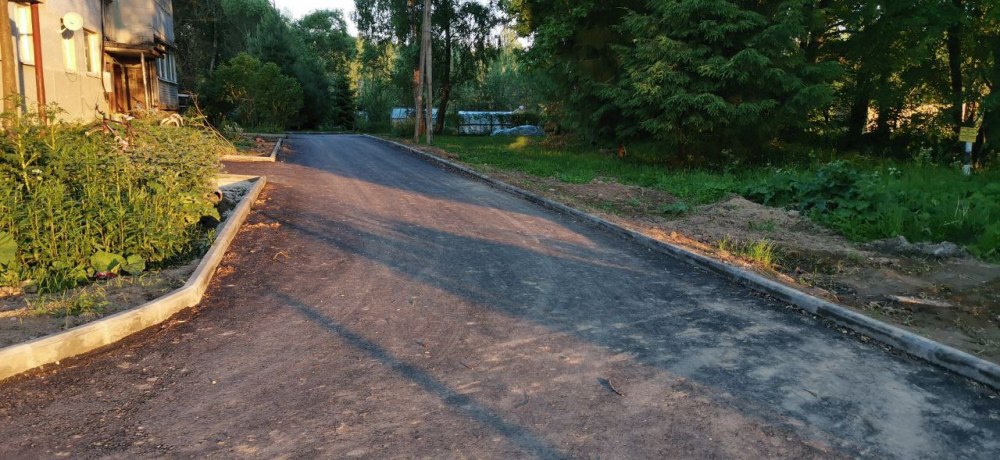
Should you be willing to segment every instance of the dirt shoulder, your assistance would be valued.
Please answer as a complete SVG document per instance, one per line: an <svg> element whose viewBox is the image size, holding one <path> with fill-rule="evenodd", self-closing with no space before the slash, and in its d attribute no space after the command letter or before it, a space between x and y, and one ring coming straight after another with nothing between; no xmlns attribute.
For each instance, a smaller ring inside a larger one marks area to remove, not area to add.
<svg viewBox="0 0 1000 460"><path fill-rule="evenodd" d="M490 166L462 163L467 166L517 186L597 215L643 234L739 265L815 295L845 305L865 314L992 361L1000 363L1000 266L979 261L969 257L940 257L913 255L894 250L893 244L858 244L822 227L796 212L757 204L735 195L718 203L690 209L669 193L649 188L621 184L607 178L598 178L586 184L574 184ZM427 152L461 162L459 156L439 148L419 146Z"/></svg>

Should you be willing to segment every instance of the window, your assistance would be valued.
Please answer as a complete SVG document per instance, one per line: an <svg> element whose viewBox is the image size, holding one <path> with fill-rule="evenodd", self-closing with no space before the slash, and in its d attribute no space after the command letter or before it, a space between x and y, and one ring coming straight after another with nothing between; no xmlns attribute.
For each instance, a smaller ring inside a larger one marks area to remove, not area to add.
<svg viewBox="0 0 1000 460"><path fill-rule="evenodd" d="M177 82L176 63L174 55L165 55L157 61L157 68L159 79L168 82L175 83Z"/></svg>
<svg viewBox="0 0 1000 460"><path fill-rule="evenodd" d="M63 38L63 52L66 71L75 72L78 70L77 65L77 59L75 41L75 35L70 35Z"/></svg>
<svg viewBox="0 0 1000 460"><path fill-rule="evenodd" d="M30 7L22 5L17 5L16 10L16 18L19 58L22 64L34 65L34 51Z"/></svg>
<svg viewBox="0 0 1000 460"><path fill-rule="evenodd" d="M101 68L101 45L99 35L93 31L84 30L85 44L85 55L87 67L87 72L92 73L99 73Z"/></svg>

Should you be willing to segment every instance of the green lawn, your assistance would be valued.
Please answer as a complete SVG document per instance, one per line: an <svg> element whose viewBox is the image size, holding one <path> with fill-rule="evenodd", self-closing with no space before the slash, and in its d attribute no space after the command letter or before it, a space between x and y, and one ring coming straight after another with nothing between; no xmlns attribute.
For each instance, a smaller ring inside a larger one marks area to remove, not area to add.
<svg viewBox="0 0 1000 460"><path fill-rule="evenodd" d="M455 136L435 137L435 145L458 155L461 161L473 165L486 165L574 183L586 183L598 177L613 179L623 184L643 186L667 191L691 206L713 203L733 194L739 194L758 202L803 210L806 215L856 241L868 241L902 235L913 241L950 241L963 245L982 259L1000 261L1000 172L995 168L965 178L955 167L858 160L779 169L771 167L745 168L730 172L694 169L679 169L627 159L621 160L590 146L574 145L552 148L534 139Z"/></svg>

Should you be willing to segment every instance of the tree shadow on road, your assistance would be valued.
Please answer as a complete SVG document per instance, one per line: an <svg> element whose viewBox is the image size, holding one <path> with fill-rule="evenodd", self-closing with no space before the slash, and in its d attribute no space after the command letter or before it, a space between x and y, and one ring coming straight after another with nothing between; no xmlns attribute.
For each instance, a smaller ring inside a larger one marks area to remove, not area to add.
<svg viewBox="0 0 1000 460"><path fill-rule="evenodd" d="M555 244L544 241L534 247L491 240L489 235L471 237L377 215L334 221L322 215L297 213L295 220L282 220L280 213L274 214L293 239L313 240L300 249L309 251L299 267L308 267L314 261L355 256L406 280L461 299L468 311L446 304L418 314L477 316L473 309L520 319L619 355L627 355L630 360L711 387L719 404L735 408L741 413L802 432L853 452L932 452L943 448L968 450L970 437L993 443L1000 424L990 419L991 403L970 391L958 378L922 363L889 355L882 350L834 332L814 319L786 312L771 301L670 258L632 247L608 251L599 239L596 247L562 242ZM318 297L300 294L288 302L328 328L337 321L338 310L312 308ZM371 352L395 368L393 353L381 349ZM436 386L430 389L448 399L451 394ZM351 331L338 324L337 333L342 336ZM483 416L493 425L498 415ZM364 347L380 346L368 340ZM351 332L360 338L363 331Z"/></svg>

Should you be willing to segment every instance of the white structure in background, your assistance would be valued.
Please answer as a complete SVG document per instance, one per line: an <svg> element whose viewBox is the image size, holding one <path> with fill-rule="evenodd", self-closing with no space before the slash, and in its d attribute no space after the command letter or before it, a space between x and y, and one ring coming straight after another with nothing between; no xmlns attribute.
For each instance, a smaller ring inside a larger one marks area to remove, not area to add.
<svg viewBox="0 0 1000 460"><path fill-rule="evenodd" d="M514 112L486 111L458 111L460 124L459 127L459 134L484 135L488 135L499 129L504 129L514 127L511 121Z"/></svg>
<svg viewBox="0 0 1000 460"><path fill-rule="evenodd" d="M393 126L398 125L406 121L415 119L416 110L409 108L404 108L398 107L391 110L391 122ZM438 109L433 109L432 113L434 122L437 123Z"/></svg>

